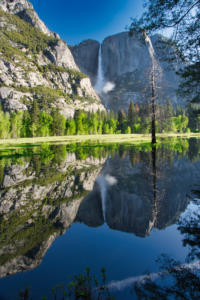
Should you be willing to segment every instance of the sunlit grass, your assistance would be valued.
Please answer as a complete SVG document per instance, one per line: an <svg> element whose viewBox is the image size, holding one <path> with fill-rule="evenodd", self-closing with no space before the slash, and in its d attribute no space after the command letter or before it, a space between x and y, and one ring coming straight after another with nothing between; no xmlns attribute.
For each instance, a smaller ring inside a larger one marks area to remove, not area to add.
<svg viewBox="0 0 200 300"><path fill-rule="evenodd" d="M149 134L115 134L113 135L110 134L106 135L84 135L62 136L40 137L28 138L6 139L0 139L0 145L4 146L7 145L30 144L34 144L36 145L42 143L66 143L66 144L74 142L78 142L91 141L103 143L130 143L134 144L147 142L151 142L151 135ZM200 133L166 133L162 134L157 134L157 138L171 138L169 137L178 138L189 138L193 137L200 138Z"/></svg>

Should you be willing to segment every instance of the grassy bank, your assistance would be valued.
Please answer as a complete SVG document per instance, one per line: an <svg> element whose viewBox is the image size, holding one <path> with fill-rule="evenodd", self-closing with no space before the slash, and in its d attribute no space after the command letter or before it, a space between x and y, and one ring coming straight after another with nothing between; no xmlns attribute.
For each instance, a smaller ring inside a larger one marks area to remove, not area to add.
<svg viewBox="0 0 200 300"><path fill-rule="evenodd" d="M0 139L0 146L10 145L25 144L29 144L52 143L66 143L66 144L74 142L83 142L89 140L89 141L105 143L133 143L133 144L137 143L150 142L151 140L151 135L149 134L117 134L113 135L84 135L62 136L40 137L28 138L6 139ZM176 138L189 138L193 137L200 138L200 133L172 133L166 134L157 134L157 138L171 138L169 137Z"/></svg>

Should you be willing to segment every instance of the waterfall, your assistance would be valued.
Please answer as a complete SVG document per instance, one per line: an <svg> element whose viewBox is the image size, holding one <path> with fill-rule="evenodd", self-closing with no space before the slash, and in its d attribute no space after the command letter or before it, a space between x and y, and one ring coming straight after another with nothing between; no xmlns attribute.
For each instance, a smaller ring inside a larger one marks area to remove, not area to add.
<svg viewBox="0 0 200 300"><path fill-rule="evenodd" d="M156 75L160 77L160 76L162 72L160 67L155 57L155 52L153 47L152 42L149 36L147 35L145 35L145 41L148 45L149 54L150 54L152 61L152 70L154 74L155 75Z"/></svg>
<svg viewBox="0 0 200 300"><path fill-rule="evenodd" d="M102 46L100 45L98 56L98 70L96 84L95 83L94 89L100 94L102 91L104 87L104 76L103 72L102 59Z"/></svg>

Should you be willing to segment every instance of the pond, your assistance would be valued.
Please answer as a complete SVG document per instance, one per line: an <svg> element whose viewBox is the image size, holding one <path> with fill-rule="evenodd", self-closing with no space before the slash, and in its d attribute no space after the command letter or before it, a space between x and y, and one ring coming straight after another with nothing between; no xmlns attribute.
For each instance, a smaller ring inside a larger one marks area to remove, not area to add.
<svg viewBox="0 0 200 300"><path fill-rule="evenodd" d="M126 144L97 144L88 142L84 143L64 144L20 145L0 149L0 299L17 299L19 291L29 287L33 299L41 299L44 295L53 300L51 288L59 284L70 282L70 275L83 273L88 266L99 279L102 267L106 268L106 281L111 292L115 299L136 299L141 291L134 292L134 283L142 282L147 271L158 283L160 275L159 266L157 260L163 254L179 263L177 269L186 266L198 273L199 243L200 232L196 223L190 221L199 217L198 212L200 201L200 139L164 140L155 150L148 143L135 146ZM187 229L193 223L195 230Z"/></svg>

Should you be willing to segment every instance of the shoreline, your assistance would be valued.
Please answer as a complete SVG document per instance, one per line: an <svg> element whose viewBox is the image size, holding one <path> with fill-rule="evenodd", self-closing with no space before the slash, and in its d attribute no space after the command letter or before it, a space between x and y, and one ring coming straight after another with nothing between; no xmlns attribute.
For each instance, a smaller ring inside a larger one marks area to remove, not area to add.
<svg viewBox="0 0 200 300"><path fill-rule="evenodd" d="M151 134L106 134L104 135L84 135L62 136L39 137L22 138L4 139L0 139L0 146L5 145L29 144L54 143L66 143L66 144L74 142L84 142L89 141L93 142L112 143L124 143L122 142L136 143L151 142ZM157 134L158 141L161 138L200 138L200 133L159 133L161 134Z"/></svg>

